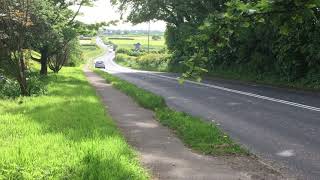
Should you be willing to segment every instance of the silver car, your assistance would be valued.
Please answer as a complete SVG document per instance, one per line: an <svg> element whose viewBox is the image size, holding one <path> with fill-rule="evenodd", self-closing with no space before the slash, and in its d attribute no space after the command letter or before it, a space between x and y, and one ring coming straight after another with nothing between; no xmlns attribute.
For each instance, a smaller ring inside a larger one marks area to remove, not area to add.
<svg viewBox="0 0 320 180"><path fill-rule="evenodd" d="M95 68L105 68L105 65L104 61L96 61L95 64Z"/></svg>

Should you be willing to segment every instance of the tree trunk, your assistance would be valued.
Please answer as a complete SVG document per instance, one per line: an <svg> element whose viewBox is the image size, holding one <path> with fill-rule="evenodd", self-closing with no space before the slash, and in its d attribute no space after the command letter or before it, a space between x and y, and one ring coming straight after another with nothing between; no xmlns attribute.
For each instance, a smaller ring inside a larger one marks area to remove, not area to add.
<svg viewBox="0 0 320 180"><path fill-rule="evenodd" d="M20 72L19 71L17 79L20 86L21 94L23 96L30 96L30 92L28 90L28 86L26 72L26 68L23 52L22 52L19 58Z"/></svg>
<svg viewBox="0 0 320 180"><path fill-rule="evenodd" d="M46 76L48 72L48 50L49 49L45 48L40 51L41 55L40 64L41 62L41 67L40 74Z"/></svg>

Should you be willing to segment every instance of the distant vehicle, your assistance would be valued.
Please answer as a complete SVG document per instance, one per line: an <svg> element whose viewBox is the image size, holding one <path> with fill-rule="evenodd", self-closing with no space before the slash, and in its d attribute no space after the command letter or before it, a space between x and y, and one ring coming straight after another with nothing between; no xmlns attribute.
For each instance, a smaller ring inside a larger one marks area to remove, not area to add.
<svg viewBox="0 0 320 180"><path fill-rule="evenodd" d="M95 68L105 68L105 65L104 61L96 61L95 64Z"/></svg>

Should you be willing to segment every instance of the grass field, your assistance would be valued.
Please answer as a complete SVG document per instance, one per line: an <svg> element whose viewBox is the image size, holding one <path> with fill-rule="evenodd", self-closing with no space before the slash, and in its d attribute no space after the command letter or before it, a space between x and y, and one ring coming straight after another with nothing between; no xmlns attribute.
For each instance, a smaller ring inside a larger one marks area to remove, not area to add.
<svg viewBox="0 0 320 180"><path fill-rule="evenodd" d="M46 96L20 98L15 100L0 100L0 179L102 179L113 180L134 179L138 180L149 179L148 175L138 162L135 152L126 142L122 135L118 130L111 118L107 113L104 106L97 95L95 90L89 85L81 69L82 68L63 68L58 75L50 74L48 78L48 91ZM98 50L97 52L91 54L98 54Z"/></svg>
<svg viewBox="0 0 320 180"><path fill-rule="evenodd" d="M118 45L118 48L132 49L134 48L134 44L138 43L142 44L142 49L147 50L148 46L148 36L118 36L112 35L114 36L106 36L104 39L105 42L111 41L112 42L117 45ZM161 40L152 40L151 35L150 38L150 50L160 50L166 47L165 45L165 41L163 36L161 36ZM130 38L135 40L118 40L110 39L110 40L107 38Z"/></svg>

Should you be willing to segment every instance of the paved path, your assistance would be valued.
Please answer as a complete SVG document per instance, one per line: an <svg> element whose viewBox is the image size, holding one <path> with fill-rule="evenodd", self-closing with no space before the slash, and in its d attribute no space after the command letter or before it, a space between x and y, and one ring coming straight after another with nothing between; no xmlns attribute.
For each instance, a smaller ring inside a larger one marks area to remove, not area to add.
<svg viewBox="0 0 320 180"><path fill-rule="evenodd" d="M161 125L154 119L153 112L140 107L127 96L115 89L99 76L85 68L85 73L89 81L97 90L106 106L107 109L127 139L130 144L136 148L140 155L142 163L151 171L155 179L162 179L166 180L175 179L181 179L208 180L215 179L220 180L269 179L280 179L277 173L268 169L254 159L246 157L215 157L200 155L193 152L184 146L182 142L169 130Z"/></svg>

